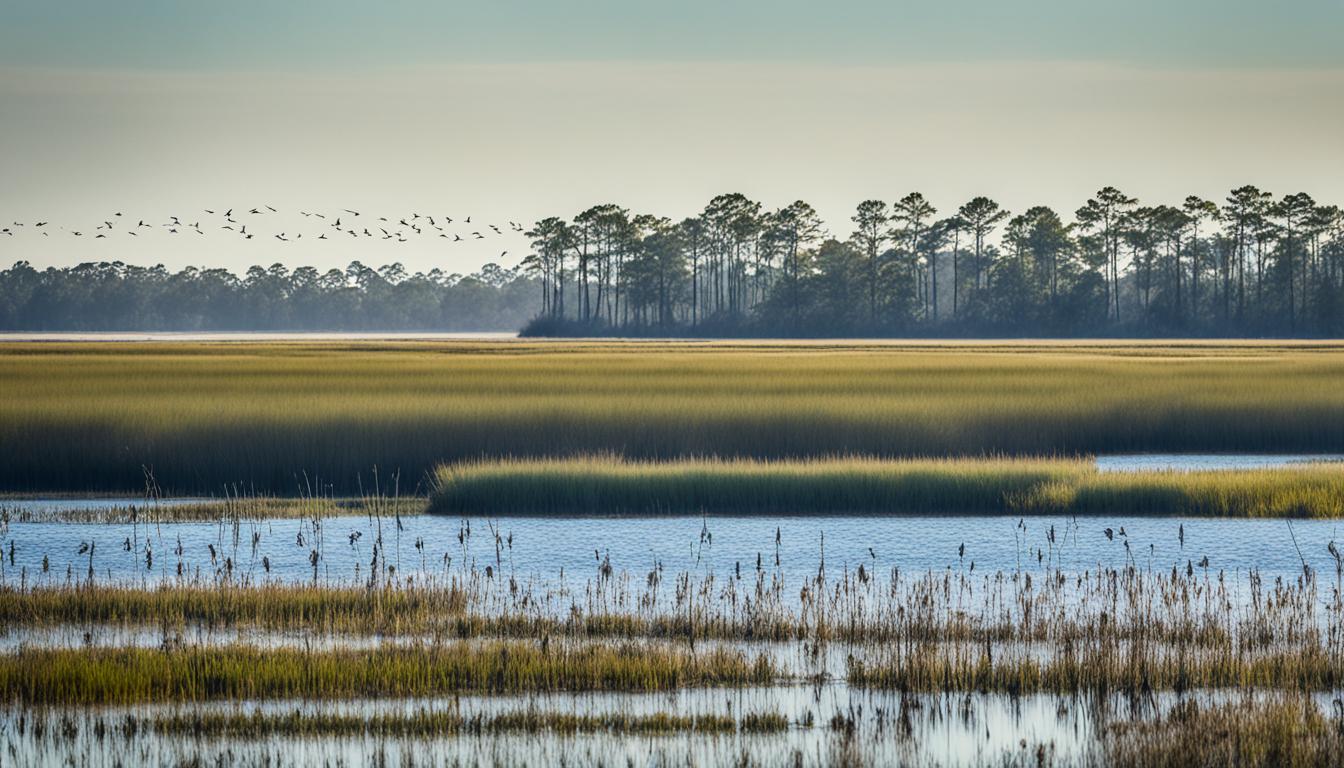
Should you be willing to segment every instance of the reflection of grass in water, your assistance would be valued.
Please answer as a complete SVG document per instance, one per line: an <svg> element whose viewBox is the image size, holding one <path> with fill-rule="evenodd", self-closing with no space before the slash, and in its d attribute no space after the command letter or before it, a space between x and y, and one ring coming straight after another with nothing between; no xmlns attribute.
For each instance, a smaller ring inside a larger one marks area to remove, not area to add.
<svg viewBox="0 0 1344 768"><path fill-rule="evenodd" d="M0 691L23 704L99 704L224 699L392 697L416 697L468 692L612 691L656 691L698 686L767 684L779 675L765 655L750 658L743 652L721 648L701 653L635 644L604 644L528 643L500 641L481 644L452 644L370 650L331 650L263 649L242 645L161 650L137 648L24 650L0 657Z"/></svg>
<svg viewBox="0 0 1344 768"><path fill-rule="evenodd" d="M439 462L485 457L552 456L613 452L636 458L665 459L691 456L800 457L858 453L885 456L1214 451L1331 451L1344 425L1344 355L1336 344L1065 344L947 345L826 344L346 343L320 344L56 344L0 345L0 456L0 487L10 490L138 490L146 466L168 492L211 494L238 482L250 493L296 494L304 488L303 474L339 485L329 493L360 494L355 479L375 466L400 472L408 492Z"/></svg>
<svg viewBox="0 0 1344 768"><path fill-rule="evenodd" d="M770 551L723 574L672 573L655 566L646 574L606 573L600 563L592 578L561 588L543 581L522 581L496 571L491 578L470 565L425 582L381 581L380 586L206 583L186 579L150 589L82 584L32 588L0 587L0 625L17 632L46 626L88 630L95 640L100 627L161 630L170 639L182 630L263 631L392 636L414 639L497 638L794 640L889 645L908 650L931 643L992 644L1001 647L1040 645L1081 653L1095 647L1114 653L1121 642L1154 653L1162 649L1242 650L1251 653L1325 647L1341 630L1344 606L1322 593L1326 576L1313 570L1309 579L1266 584L1257 573L1227 579L1191 546L1181 568L1149 570L1141 561L1145 553L1128 549L1125 530L1113 531L1114 556L1132 558L1127 568L1069 572L1049 565L1071 556L1079 532L1063 522L1040 531L1040 545L1022 543L1022 571L986 573L975 569L974 550L961 557L948 553L955 570L908 574L897 567L879 573L875 560L793 576L772 562Z"/></svg>
<svg viewBox="0 0 1344 768"><path fill-rule="evenodd" d="M1246 517L1344 517L1344 468L1331 464L1226 471L1100 473L1091 461L1008 458L927 460L883 460L859 457L790 461L697 459L668 462L631 462L610 456L560 459L479 461L440 467L430 511L457 514L819 514L1055 514L1066 515L1139 514Z"/></svg>
<svg viewBox="0 0 1344 768"><path fill-rule="evenodd" d="M1103 732L1104 763L1122 768L1160 766L1211 766L1218 765L1284 767L1339 765L1344 756L1344 723L1337 712L1333 720L1327 719L1315 702L1305 697L1285 697L1268 700L1247 699L1230 703L1200 705L1194 698L1181 702L1168 714L1154 721L1119 722L1108 725Z"/></svg>
<svg viewBox="0 0 1344 768"><path fill-rule="evenodd" d="M365 716L351 714L302 712L268 713L258 709L249 714L241 712L200 712L142 719L128 718L125 729L151 728L158 733L178 736L263 738L273 736L340 736L415 737L520 733L591 734L650 735L688 733L724 734L737 732L778 733L789 728L788 718L778 713L748 713L739 720L729 715L709 714L686 715L664 712L640 715L624 713L580 714L529 709L503 713L466 716L454 711L419 710L411 713L383 713Z"/></svg>

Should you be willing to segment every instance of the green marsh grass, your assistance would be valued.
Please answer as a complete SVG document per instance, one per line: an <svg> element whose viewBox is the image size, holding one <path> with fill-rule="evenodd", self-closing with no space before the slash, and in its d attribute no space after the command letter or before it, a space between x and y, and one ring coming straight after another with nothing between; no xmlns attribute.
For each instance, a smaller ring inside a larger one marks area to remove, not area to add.
<svg viewBox="0 0 1344 768"><path fill-rule="evenodd" d="M1087 460L1010 458L886 460L860 457L804 460L693 459L667 462L625 461L612 457L478 461L440 467L430 503L430 512L470 515L661 514L1048 514L1071 515L1134 514L1242 517L1344 517L1344 463L1268 469L1188 472L1165 471L1101 473Z"/></svg>
<svg viewBox="0 0 1344 768"><path fill-rule="evenodd" d="M499 457L550 457L608 453L639 460L702 456L788 458L862 454L885 457L1007 454L1072 456L1093 453L1157 451L1337 452L1344 440L1344 347L1337 344L1203 343L1030 344L512 343L420 343L11 344L0 346L0 487L8 491L136 491L148 467L165 493L213 495L236 483L259 495L365 495L375 466L385 480L399 474L403 493L415 495L428 472L441 463Z"/></svg>
<svg viewBox="0 0 1344 768"><path fill-rule="evenodd" d="M289 648L262 648L241 644L217 647L80 649L26 649L0 656L0 691L24 705L85 705L226 699L422 697L466 693L526 693L560 691L665 691L688 687L771 684L778 674L769 658L721 648L700 653L636 644L581 643L577 644L510 642L453 643L364 650L342 649L314 651Z"/></svg>

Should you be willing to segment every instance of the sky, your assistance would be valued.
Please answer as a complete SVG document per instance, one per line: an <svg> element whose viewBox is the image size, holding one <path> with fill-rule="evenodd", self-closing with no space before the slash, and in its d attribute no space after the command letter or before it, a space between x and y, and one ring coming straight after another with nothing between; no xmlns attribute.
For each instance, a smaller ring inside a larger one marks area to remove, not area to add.
<svg viewBox="0 0 1344 768"><path fill-rule="evenodd" d="M0 239L0 264L25 259L39 266L106 260L243 269L252 264L377 265L398 261L413 270L472 271L488 260L516 264L527 244L507 226L607 202L676 218L693 215L715 194L739 190L773 209L803 198L819 209L832 235L846 236L853 207L866 198L893 200L919 189L946 213L974 195L990 195L1014 211L1045 203L1067 213L1108 183L1152 202L1178 202L1190 193L1216 198L1244 183L1344 204L1344 4L1341 0L1118 2L1082 0L957 0L935 3L768 0L419 2L127 0L7 1L0 5L0 224L17 233ZM359 224L430 214L463 239L316 239L328 223L298 211L334 216L360 210ZM242 241L204 210L265 211L250 221L259 238ZM159 227L171 218L204 224L205 235ZM154 225L133 238L123 232L131 219ZM111 219L109 237L93 239L94 226ZM31 227L48 220L47 237Z"/></svg>

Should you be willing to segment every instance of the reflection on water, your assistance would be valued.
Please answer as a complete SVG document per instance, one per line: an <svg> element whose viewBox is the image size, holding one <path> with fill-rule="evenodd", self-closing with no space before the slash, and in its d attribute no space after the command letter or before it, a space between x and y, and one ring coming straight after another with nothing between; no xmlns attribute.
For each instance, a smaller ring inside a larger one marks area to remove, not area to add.
<svg viewBox="0 0 1344 768"><path fill-rule="evenodd" d="M514 590L550 600L560 613L604 589L638 591L654 571L668 574L663 593L675 591L674 573L720 600L761 572L788 584L778 594L796 602L800 584L862 581L861 598L899 603L910 593L884 590L899 577L949 583L959 613L1013 618L1013 594L1034 575L1038 597L1061 593L1061 603L1036 603L1090 621L1115 578L1152 581L1175 569L1169 584L1191 585L1198 611L1227 605L1228 632L1239 633L1242 618L1277 613L1234 609L1265 593L1297 595L1312 605L1328 596L1313 585L1284 593L1276 580L1294 584L1307 566L1328 580L1337 573L1328 546L1341 533L1337 521L1229 520L1117 516L1105 518L938 516L891 517L541 518L462 519L426 517L162 523L0 522L0 587L104 583L143 585L176 581L359 584L375 569L389 580L424 579L468 581L497 606L507 606ZM938 765L1065 765L1103 762L1106 723L1159 717L1181 699L1170 693L1112 697L984 694L926 695L852 688L844 682L848 657L883 653L885 644L732 643L775 659L785 681L767 688L679 690L656 694L570 694L467 696L417 700L277 701L113 708L28 709L0 702L0 764L107 766L127 764L424 765L828 765L840 763ZM713 715L782 714L792 724L783 734L658 735L526 733L409 738L266 735L256 738L169 736L153 731L156 716L202 710L373 714L445 709L465 715L520 712ZM147 647L244 643L266 647L363 648L436 642L436 637L187 625L183 626L79 625L0 627L0 654L26 647ZM1260 466L1315 457L1162 457L1100 458L1103 471L1149 468ZM85 510L134 503L123 499L30 502ZM1043 659L1051 650L1024 640L1015 652ZM1314 699L1323 711L1333 708L1333 691ZM1206 702L1242 693L1188 694ZM1160 619L1169 607L1159 602L1144 609ZM1160 655L1163 646L1150 639L1143 652ZM698 640L697 649L712 649L717 641Z"/></svg>
<svg viewBox="0 0 1344 768"><path fill-rule="evenodd" d="M1296 576L1304 563L1326 573L1335 568L1327 546L1344 534L1337 520L1227 520L1113 516L1102 518L939 516L872 517L566 518L498 518L489 520L418 516L394 520L363 517L246 521L235 524L192 522L154 524L15 522L0 530L0 583L57 584L85 580L90 571L100 583L148 584L181 577L250 579L303 583L356 582L368 578L375 543L381 539L380 561L398 578L490 569L493 578L542 581L552 585L579 583L606 567L641 577L652 568L724 576L763 564L800 576L824 566L835 574L864 565L870 573L959 571L973 564L978 571L1076 571L1133 566L1163 572L1204 561L1211 573L1243 574L1255 568L1267 578Z"/></svg>
<svg viewBox="0 0 1344 768"><path fill-rule="evenodd" d="M852 691L839 684L820 688L805 686L681 692L655 695L600 694L315 703L301 701L49 711L0 709L0 739L14 764L83 766L217 764L324 765L768 765L1039 765L1104 764L1103 732L1109 723L1150 721L1167 715L1182 701L1195 700L1205 704L1234 700L1241 696L1204 692L1153 695L1141 699L965 694L911 696L898 693ZM274 735L223 738L155 733L155 718L200 711L250 714L258 710L274 713L351 714L366 716L434 711L463 715L544 711L580 714L621 713L639 715L667 712L689 715L777 712L787 716L791 724L784 734L581 734L546 732L404 738L367 735L331 737ZM1313 699L1322 712L1330 710L1330 695Z"/></svg>
<svg viewBox="0 0 1344 768"><path fill-rule="evenodd" d="M256 710L284 714L295 711L370 716L396 712L447 711L465 716L534 710L583 714L619 713L641 715L669 712L684 715L770 713L786 714L791 724L783 734L661 735L524 733L421 738L263 736L227 739L161 735L142 725L130 736L124 726L128 714L151 724L155 717L187 712L194 708L150 706L54 713L28 711L21 736L18 722L26 713L3 712L0 727L12 745L35 762L98 766L127 760L148 765L178 765L201 757L208 763L227 753L233 761L250 763L351 765L388 764L613 765L722 765L738 763L745 756L752 765L829 765L846 754L868 764L889 764L897 760L944 765L979 765L999 762L1006 756L1034 754L1037 744L1064 761L1094 748L1093 709L1084 702L1052 697L956 696L914 696L850 691L838 684L819 688L804 686L680 692L656 695L611 694L469 697L452 700L366 701L319 703L296 701L197 706L195 710L251 713Z"/></svg>

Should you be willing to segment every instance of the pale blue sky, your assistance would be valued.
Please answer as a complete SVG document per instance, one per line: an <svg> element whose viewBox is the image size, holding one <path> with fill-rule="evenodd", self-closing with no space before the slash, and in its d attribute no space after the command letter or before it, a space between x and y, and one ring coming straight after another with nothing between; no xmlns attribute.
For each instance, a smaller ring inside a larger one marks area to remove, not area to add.
<svg viewBox="0 0 1344 768"><path fill-rule="evenodd" d="M992 195L1012 211L1047 203L1067 215L1095 189L1112 184L1151 203L1180 202L1188 193L1219 199L1232 187L1254 182L1276 194L1301 191L1344 204L1344 0L943 1L913 5L881 0L685 0L673 3L493 0L471 3L322 0L0 0L0 222L45 220L87 230L117 211L148 219L268 203L287 211L362 208L389 214L422 211L502 223L572 215L592 204L617 201L637 213L692 216L715 194L740 190L772 209L802 198L816 206L834 235L845 236L855 203L922 191L945 213L975 195ZM244 267L278 260L327 266L400 260L412 269L469 270L508 251L511 263L526 251L521 239L416 244L200 239L35 237L0 238L0 264L26 259L40 265L97 260ZM306 224L297 216L276 222L282 229Z"/></svg>
<svg viewBox="0 0 1344 768"><path fill-rule="evenodd" d="M915 3L880 0L685 0L657 3L614 0L484 0L469 3L422 0L236 0L209 2L190 0L7 0L0 8L0 64L18 66L268 68L299 69L391 66L473 61L604 60L610 59L836 61L865 63L994 59L1087 59L1154 65L1209 66L1336 66L1344 62L1344 2L1334 0L943 0Z"/></svg>

